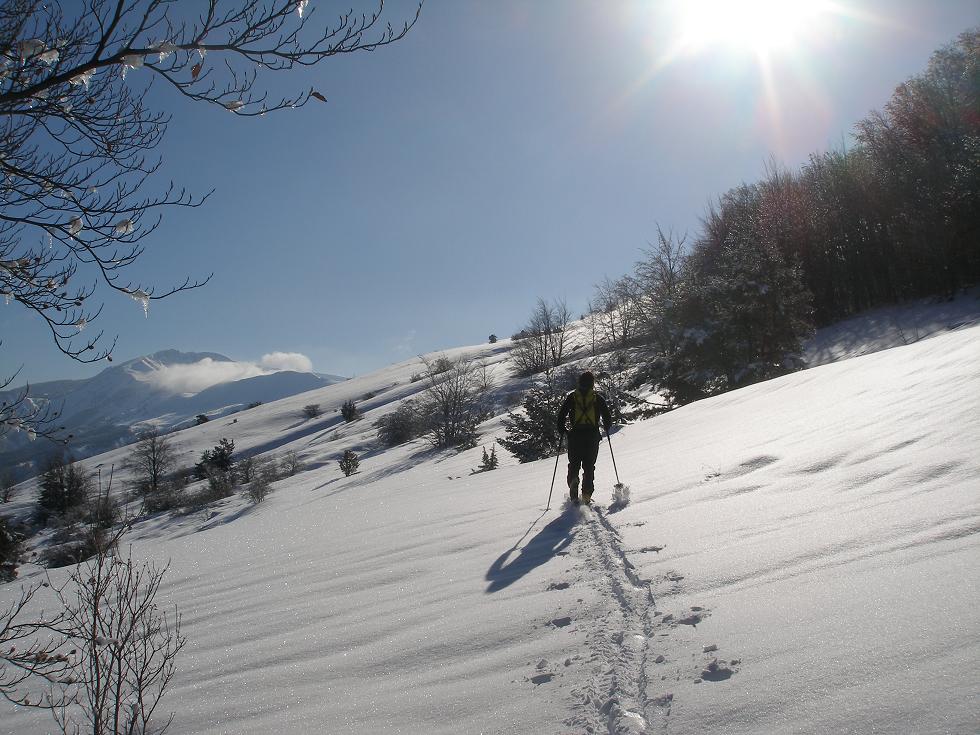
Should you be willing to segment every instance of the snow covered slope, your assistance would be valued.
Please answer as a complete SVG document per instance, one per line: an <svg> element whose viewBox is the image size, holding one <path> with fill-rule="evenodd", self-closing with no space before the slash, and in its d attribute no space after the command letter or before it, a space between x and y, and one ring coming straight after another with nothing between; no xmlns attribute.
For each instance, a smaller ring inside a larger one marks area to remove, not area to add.
<svg viewBox="0 0 980 735"><path fill-rule="evenodd" d="M481 448L458 454L434 453L415 443L382 453L372 448L370 422L418 389L410 362L176 434L187 459L225 435L247 452L297 450L312 469L276 484L274 494L253 509L238 497L191 516L147 518L130 534L136 557L171 562L165 594L181 608L187 643L165 708L176 712L172 733L826 733L972 733L980 730L980 598L976 574L980 556L980 327L974 326L904 346L798 373L704 401L618 431L612 438L620 475L632 489L632 503L620 511L562 509L561 471L550 511L544 511L555 460L518 465L504 455L501 469L472 476ZM0 709L0 733L47 733L49 719L5 704ZM508 342L456 351L484 357L505 372ZM598 467L600 507L608 503L614 477L606 446ZM334 462L345 447L362 452L361 472L345 479ZM348 425L332 410L353 396L368 415ZM318 419L302 419L302 404L319 401L328 412ZM0 604L15 594L17 583L0 587ZM91 460L118 465L122 450ZM22 581L41 573L28 565L21 568ZM500 422L486 424L488 444Z"/></svg>
<svg viewBox="0 0 980 735"><path fill-rule="evenodd" d="M107 368L90 379L39 383L30 387L32 400L62 412L56 424L66 426L62 434L74 435L70 446L75 457L84 458L133 441L138 428L155 427L164 432L194 423L196 415L220 416L240 410L253 402L269 402L344 380L342 377L289 370L266 370L252 363L240 363L216 353L186 353L175 350L164 350ZM0 437L0 462L12 466L38 458L40 444L33 444L24 433L10 432ZM0 400L13 400L20 394L20 390L0 391Z"/></svg>

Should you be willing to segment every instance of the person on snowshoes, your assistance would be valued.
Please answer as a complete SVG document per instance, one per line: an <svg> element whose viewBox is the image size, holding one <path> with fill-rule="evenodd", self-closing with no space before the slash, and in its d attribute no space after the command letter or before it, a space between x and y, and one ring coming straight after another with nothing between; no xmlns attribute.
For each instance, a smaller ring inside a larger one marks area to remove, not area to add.
<svg viewBox="0 0 980 735"><path fill-rule="evenodd" d="M608 434L612 424L610 411L604 398L594 390L595 377L591 371L586 371L579 376L577 389L567 395L558 414L558 426L567 432L568 466L567 480L570 498L575 505L579 505L579 471L582 470L582 502L589 503L594 490L594 471L601 439L599 419ZM571 417L571 430L566 430L566 420Z"/></svg>

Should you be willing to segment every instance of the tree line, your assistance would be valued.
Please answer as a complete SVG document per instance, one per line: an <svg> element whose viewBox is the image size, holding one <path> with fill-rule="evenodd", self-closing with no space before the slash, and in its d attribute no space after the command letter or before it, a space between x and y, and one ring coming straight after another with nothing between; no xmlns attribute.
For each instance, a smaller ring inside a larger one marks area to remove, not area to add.
<svg viewBox="0 0 980 735"><path fill-rule="evenodd" d="M720 196L705 212L700 230L692 241L658 229L657 240L634 267L633 273L598 284L586 318L593 355L619 348L636 348L639 366L634 382L652 384L675 405L799 369L803 342L813 330L876 306L925 297L949 298L980 279L980 29L971 29L933 55L924 72L899 85L886 105L857 123L854 146L812 155L796 172L772 163L761 180L737 186Z"/></svg>

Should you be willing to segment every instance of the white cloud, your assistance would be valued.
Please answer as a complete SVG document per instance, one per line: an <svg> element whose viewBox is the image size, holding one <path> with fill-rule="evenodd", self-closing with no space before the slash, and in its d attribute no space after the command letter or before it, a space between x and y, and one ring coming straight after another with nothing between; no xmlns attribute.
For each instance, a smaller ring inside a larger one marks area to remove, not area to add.
<svg viewBox="0 0 980 735"><path fill-rule="evenodd" d="M312 361L300 353L275 352L264 355L259 363L249 362L217 361L210 358L205 358L195 363L160 366L154 370L136 375L140 379L172 392L183 394L194 394L215 385L270 374L284 370L307 372L312 371Z"/></svg>
<svg viewBox="0 0 980 735"><path fill-rule="evenodd" d="M313 365L311 359L301 353L291 352L274 352L263 355L259 365L270 371L282 371L309 372L313 372Z"/></svg>

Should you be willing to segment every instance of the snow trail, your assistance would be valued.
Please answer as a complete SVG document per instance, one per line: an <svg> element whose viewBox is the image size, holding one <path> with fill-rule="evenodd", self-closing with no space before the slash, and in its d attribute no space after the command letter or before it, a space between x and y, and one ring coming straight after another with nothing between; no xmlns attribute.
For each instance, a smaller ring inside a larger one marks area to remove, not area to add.
<svg viewBox="0 0 980 735"><path fill-rule="evenodd" d="M611 735L665 731L669 705L665 711L650 702L646 673L649 648L656 627L653 616L655 601L648 581L641 579L629 559L619 534L601 509L584 507L580 510L587 533L580 534L578 544L590 570L598 573L593 580L607 599L615 600L615 608L591 628L586 638L593 666L589 681L574 692L577 699L574 715L565 721L566 725L591 733L607 733ZM653 709L653 724L649 718Z"/></svg>

